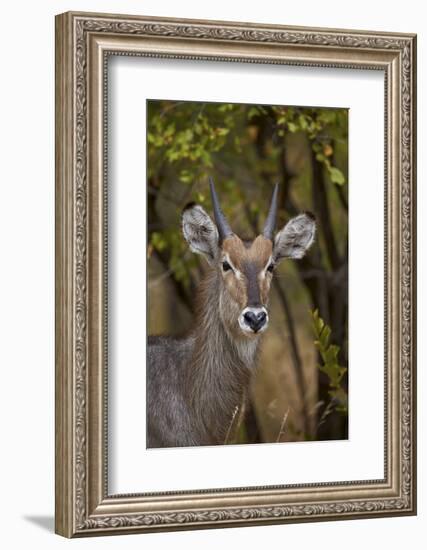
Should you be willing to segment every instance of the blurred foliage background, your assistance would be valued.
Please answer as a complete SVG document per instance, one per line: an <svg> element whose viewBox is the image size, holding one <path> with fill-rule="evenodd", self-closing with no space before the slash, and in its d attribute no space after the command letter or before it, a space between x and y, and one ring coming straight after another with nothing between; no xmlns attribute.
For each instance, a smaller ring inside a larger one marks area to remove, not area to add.
<svg viewBox="0 0 427 550"><path fill-rule="evenodd" d="M316 242L303 260L284 261L276 271L270 297L270 326L263 340L258 372L253 381L247 413L232 443L346 439L348 431L348 110L342 109L149 100L147 104L148 194L148 286L149 334L182 334L192 326L195 290L207 267L206 260L190 251L181 233L180 218L183 207L191 200L200 203L208 212L212 212L207 182L208 174L214 177L225 215L238 235L243 238L254 238L261 230L268 209L273 183L280 182L278 229L292 217L305 210L311 210L317 218L318 230Z"/></svg>

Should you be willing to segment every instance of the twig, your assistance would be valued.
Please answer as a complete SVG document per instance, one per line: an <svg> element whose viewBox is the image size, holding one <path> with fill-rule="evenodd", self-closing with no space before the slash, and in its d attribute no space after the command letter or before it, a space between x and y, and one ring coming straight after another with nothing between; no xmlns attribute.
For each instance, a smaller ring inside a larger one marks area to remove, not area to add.
<svg viewBox="0 0 427 550"><path fill-rule="evenodd" d="M174 272L174 270L172 269L168 269L168 270L164 272L160 275L157 277L150 280L148 284L149 288L152 288L157 286L161 283L166 279L170 277Z"/></svg>
<svg viewBox="0 0 427 550"><path fill-rule="evenodd" d="M280 428L279 433L277 437L276 442L280 442L281 436L285 434L284 427L285 429L285 424L286 424L290 409L290 406L288 406L288 408L282 420L282 422Z"/></svg>
<svg viewBox="0 0 427 550"><path fill-rule="evenodd" d="M191 126L193 126L198 118L200 117L204 110L206 106L206 103L203 103L201 107L198 112L194 114L191 120Z"/></svg>
<svg viewBox="0 0 427 550"><path fill-rule="evenodd" d="M148 283L149 288L152 288L157 286L166 279L168 278L175 273L175 269L171 268L169 268L165 270L158 276L150 279ZM185 260L189 258L191 254L192 253L188 250L183 254L182 258Z"/></svg>
<svg viewBox="0 0 427 550"><path fill-rule="evenodd" d="M227 431L226 436L224 440L224 444L226 444L228 443L231 432L234 422L236 416L239 410L239 406L236 405L236 406L233 413L232 418Z"/></svg>
<svg viewBox="0 0 427 550"><path fill-rule="evenodd" d="M160 112L159 117L159 118L163 118L168 112L176 108L182 104L188 103L185 101L178 101L165 106L165 108Z"/></svg>
<svg viewBox="0 0 427 550"><path fill-rule="evenodd" d="M324 424L328 416L330 416L334 411L334 400L332 399L328 404L324 410L319 421L317 425L317 429Z"/></svg>

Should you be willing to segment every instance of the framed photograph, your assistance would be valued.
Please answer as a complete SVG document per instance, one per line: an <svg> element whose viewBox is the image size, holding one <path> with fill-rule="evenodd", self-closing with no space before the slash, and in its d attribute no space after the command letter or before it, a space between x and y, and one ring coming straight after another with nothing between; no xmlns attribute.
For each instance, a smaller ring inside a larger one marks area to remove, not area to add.
<svg viewBox="0 0 427 550"><path fill-rule="evenodd" d="M416 342L415 179L416 39L415 35L69 12L56 17L56 533L68 537L416 514Z"/></svg>

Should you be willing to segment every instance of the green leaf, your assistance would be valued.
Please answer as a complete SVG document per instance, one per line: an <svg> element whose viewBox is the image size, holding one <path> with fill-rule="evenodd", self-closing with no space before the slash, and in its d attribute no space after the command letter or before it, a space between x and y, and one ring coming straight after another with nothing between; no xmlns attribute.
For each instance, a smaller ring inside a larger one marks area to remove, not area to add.
<svg viewBox="0 0 427 550"><path fill-rule="evenodd" d="M330 177L332 182L339 185L343 185L345 183L345 179L344 175L338 168L331 166L330 168L329 166L329 171Z"/></svg>
<svg viewBox="0 0 427 550"><path fill-rule="evenodd" d="M154 248L161 252L167 248L167 243L164 237L161 233L155 232L153 232L151 236L151 244L152 244Z"/></svg>
<svg viewBox="0 0 427 550"><path fill-rule="evenodd" d="M311 312L314 333L316 338L314 344L322 359L323 365L317 365L317 368L328 377L330 390L328 391L332 401L327 407L331 406L334 409L343 414L347 414L347 393L341 385L342 378L347 371L347 369L339 364L338 357L340 349L337 345L330 344L331 335L331 328L326 324L320 316L317 309Z"/></svg>
<svg viewBox="0 0 427 550"><path fill-rule="evenodd" d="M308 128L308 124L307 119L304 115L300 114L299 117L299 123L300 127L302 130L306 130Z"/></svg>
<svg viewBox="0 0 427 550"><path fill-rule="evenodd" d="M253 106L249 108L247 115L248 120L249 120L259 115L260 114L260 110L257 107Z"/></svg>
<svg viewBox="0 0 427 550"><path fill-rule="evenodd" d="M169 124L164 133L164 137L171 137L175 132L175 125L173 122Z"/></svg>
<svg viewBox="0 0 427 550"><path fill-rule="evenodd" d="M183 170L180 172L179 179L180 181L184 183L190 183L192 180L193 182L193 175L187 170Z"/></svg>
<svg viewBox="0 0 427 550"><path fill-rule="evenodd" d="M320 335L324 327L324 324L323 319L320 318L317 308L312 314L313 326L315 334L317 338L320 338Z"/></svg>
<svg viewBox="0 0 427 550"><path fill-rule="evenodd" d="M341 413L343 414L347 414L348 412L348 396L346 392L341 388L339 388L335 390L331 390L329 393L330 396L337 401L336 410Z"/></svg>
<svg viewBox="0 0 427 550"><path fill-rule="evenodd" d="M320 335L320 342L323 348L327 348L328 344L329 344L329 340L331 332L331 330L329 326L325 325Z"/></svg>

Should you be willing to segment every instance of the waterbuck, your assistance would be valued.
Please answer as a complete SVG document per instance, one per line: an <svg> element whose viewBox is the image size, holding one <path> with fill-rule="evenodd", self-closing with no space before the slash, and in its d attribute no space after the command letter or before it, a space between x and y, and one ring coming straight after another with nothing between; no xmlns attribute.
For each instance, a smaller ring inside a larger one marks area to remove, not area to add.
<svg viewBox="0 0 427 550"><path fill-rule="evenodd" d="M213 181L209 180L215 223L201 206L193 203L186 206L182 215L182 232L192 251L205 257L210 267L197 292L194 329L182 338L163 336L150 336L148 340L147 391L147 447L168 447L223 444L237 407L240 407L256 365L256 357L261 334L266 330L269 320L267 305L273 270L283 258L301 259L313 242L315 234L315 221L311 213L303 213L292 219L275 235L278 186L275 186L263 232L252 241L244 241L234 234L221 209Z"/></svg>

